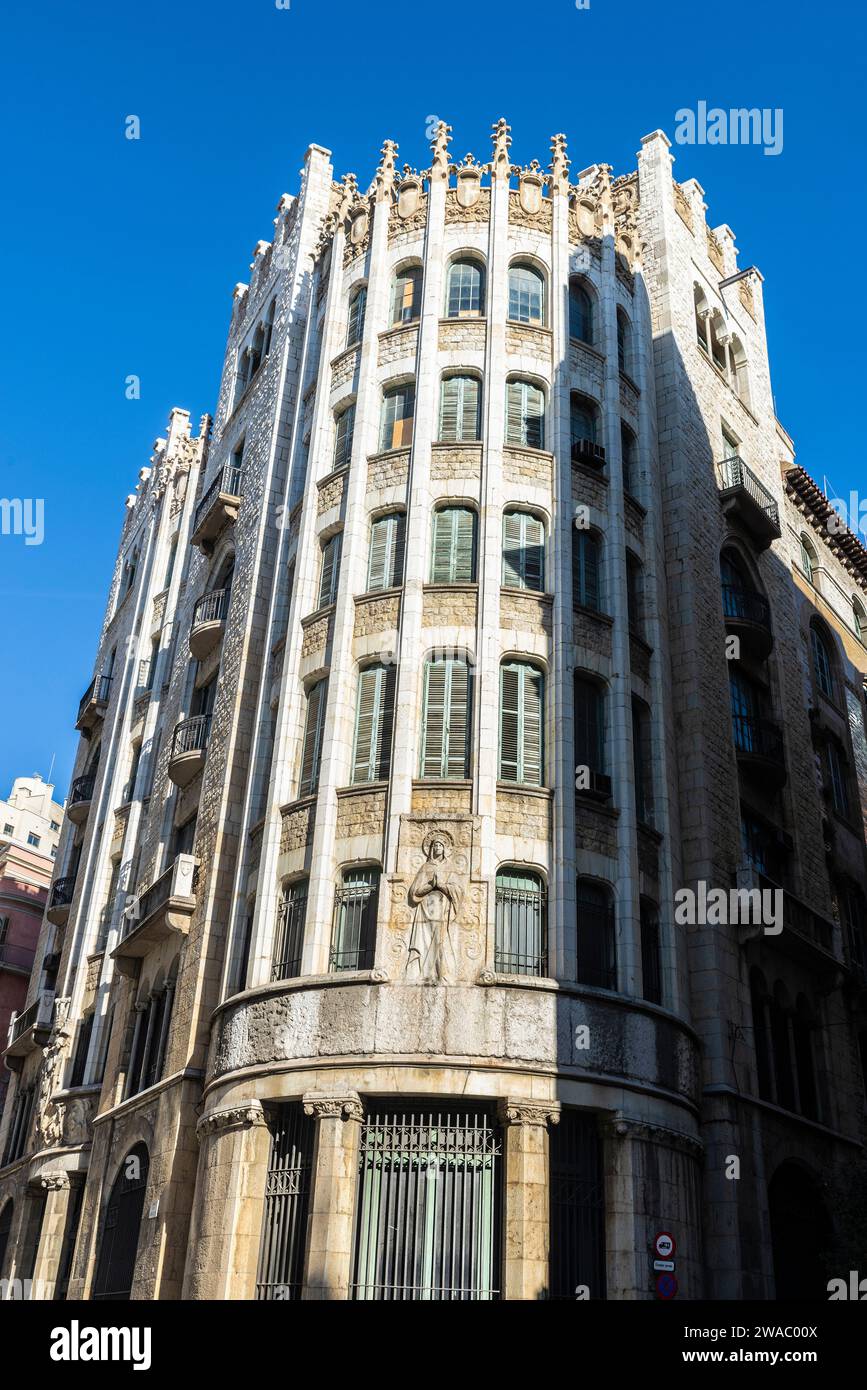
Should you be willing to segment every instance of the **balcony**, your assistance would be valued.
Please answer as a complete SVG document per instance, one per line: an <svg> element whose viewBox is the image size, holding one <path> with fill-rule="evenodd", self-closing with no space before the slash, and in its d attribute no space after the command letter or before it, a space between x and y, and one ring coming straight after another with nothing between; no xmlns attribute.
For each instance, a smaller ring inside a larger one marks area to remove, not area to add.
<svg viewBox="0 0 867 1390"><path fill-rule="evenodd" d="M66 811L69 820L76 825L80 825L85 822L89 813L95 785L95 774L89 774L75 778L71 785Z"/></svg>
<svg viewBox="0 0 867 1390"><path fill-rule="evenodd" d="M175 935L186 936L195 907L198 882L198 862L192 855L180 855L159 878L142 893L124 913L119 941L111 954L118 961L121 972L126 973L125 964L145 957L155 946Z"/></svg>
<svg viewBox="0 0 867 1390"><path fill-rule="evenodd" d="M211 721L210 715L196 715L183 720L175 727L168 767L168 775L177 787L185 788L199 773L204 766Z"/></svg>
<svg viewBox="0 0 867 1390"><path fill-rule="evenodd" d="M717 481L724 513L738 521L750 536L757 550L762 551L781 536L781 530L777 503L757 477L737 455L717 463Z"/></svg>
<svg viewBox="0 0 867 1390"><path fill-rule="evenodd" d="M722 587L722 600L726 631L739 639L742 649L759 661L765 660L773 647L773 636L770 621L770 607L764 596L757 592L725 583Z"/></svg>
<svg viewBox="0 0 867 1390"><path fill-rule="evenodd" d="M815 972L835 977L840 973L841 963L834 954L834 924L759 870L752 864L746 864L737 873L738 890L750 892L783 892L783 930L766 934L761 926L754 923L741 924L739 934L742 943L754 937L762 936L763 940L774 945Z"/></svg>
<svg viewBox="0 0 867 1390"><path fill-rule="evenodd" d="M75 727L88 737L104 715L110 695L112 680L112 675L99 675L94 678L81 700Z"/></svg>
<svg viewBox="0 0 867 1390"><path fill-rule="evenodd" d="M222 640L224 632L230 592L227 588L208 592L199 599L195 606L189 640L190 652L196 660L203 661L217 646Z"/></svg>
<svg viewBox="0 0 867 1390"><path fill-rule="evenodd" d="M70 907L74 893L76 880L74 876L55 879L51 889L46 916L48 921L57 926L64 926L68 919Z"/></svg>
<svg viewBox="0 0 867 1390"><path fill-rule="evenodd" d="M30 975L35 957L35 951L31 948L4 941L0 946L0 970L26 977Z"/></svg>
<svg viewBox="0 0 867 1390"><path fill-rule="evenodd" d="M601 446L588 439L573 439L571 443L571 461L596 470L601 470L605 465L605 449Z"/></svg>
<svg viewBox="0 0 867 1390"><path fill-rule="evenodd" d="M228 462L217 474L197 505L191 544L198 546L208 555L212 553L215 540L228 525L234 524L241 504L241 467Z"/></svg>
<svg viewBox="0 0 867 1390"><path fill-rule="evenodd" d="M733 734L739 766L744 773L778 789L785 784L787 777L783 736L780 727L770 720L745 715L733 714Z"/></svg>
<svg viewBox="0 0 867 1390"><path fill-rule="evenodd" d="M22 1059L29 1053L39 1047L44 1046L50 1036L53 1024L54 1006L54 992L50 990L41 990L31 1004L11 1021L5 1055L7 1061L13 1058Z"/></svg>

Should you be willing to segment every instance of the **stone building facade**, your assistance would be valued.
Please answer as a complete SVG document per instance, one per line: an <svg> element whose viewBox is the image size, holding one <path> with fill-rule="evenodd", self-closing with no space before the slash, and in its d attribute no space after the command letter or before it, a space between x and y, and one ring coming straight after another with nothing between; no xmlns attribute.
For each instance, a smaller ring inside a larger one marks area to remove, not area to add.
<svg viewBox="0 0 867 1390"><path fill-rule="evenodd" d="M682 1298L816 1295L816 1271L839 1233L838 1187L860 1158L865 1116L865 710L867 555L850 529L836 525L774 416L759 271L739 268L732 230L708 225L700 185L674 182L667 137L646 136L634 171L617 178L601 163L573 176L563 135L552 138L550 167L513 165L509 126L497 122L489 162L449 157L450 128L438 127L428 170L400 169L390 141L366 193L351 174L336 183L327 150L309 148L298 195L281 197L271 240L257 243L249 285L237 285L217 409L195 437L179 409L130 497L92 683L80 705L81 747L29 1000L5 1055L15 1074L0 1133L0 1275L34 1281L38 1296L155 1299L653 1298L653 1235L672 1233ZM702 910L710 893L727 896L723 916ZM779 913L749 916L764 891Z"/></svg>

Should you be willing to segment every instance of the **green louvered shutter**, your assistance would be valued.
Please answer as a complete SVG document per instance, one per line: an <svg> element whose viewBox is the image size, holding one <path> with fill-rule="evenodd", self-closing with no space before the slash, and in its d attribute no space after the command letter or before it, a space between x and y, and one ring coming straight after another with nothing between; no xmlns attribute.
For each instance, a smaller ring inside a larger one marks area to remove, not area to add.
<svg viewBox="0 0 867 1390"><path fill-rule="evenodd" d="M524 442L524 398L523 383L518 381L510 381L507 387L507 411L506 440L508 444L519 445Z"/></svg>
<svg viewBox="0 0 867 1390"><path fill-rule="evenodd" d="M594 536L586 532L576 532L573 549L573 600L585 607L594 611L599 611L601 602L599 544Z"/></svg>
<svg viewBox="0 0 867 1390"><path fill-rule="evenodd" d="M504 515L503 584L508 587L517 587L535 591L542 591L544 587L544 526L540 519L528 513L513 511Z"/></svg>
<svg viewBox="0 0 867 1390"><path fill-rule="evenodd" d="M505 587L523 587L523 537L522 514L518 512L507 512L504 517L503 577L502 582Z"/></svg>
<svg viewBox="0 0 867 1390"><path fill-rule="evenodd" d="M423 721L422 776L428 778L466 778L469 774L470 678L467 663L457 658L428 662L426 669Z"/></svg>
<svg viewBox="0 0 867 1390"><path fill-rule="evenodd" d="M333 464L335 470L350 466L354 428L355 405L351 404L337 418L336 427L335 450Z"/></svg>
<svg viewBox="0 0 867 1390"><path fill-rule="evenodd" d="M528 447L540 449L544 448L544 398L541 390L529 384L525 384L525 442Z"/></svg>
<svg viewBox="0 0 867 1390"><path fill-rule="evenodd" d="M450 376L443 381L442 388L440 426L440 440L450 442L477 441L479 437L480 384L477 378L468 376Z"/></svg>
<svg viewBox="0 0 867 1390"><path fill-rule="evenodd" d="M352 782L356 784L387 779L389 773L392 736L395 667L375 666L362 670L359 679Z"/></svg>
<svg viewBox="0 0 867 1390"><path fill-rule="evenodd" d="M501 667L500 751L500 780L530 785L541 785L543 766L543 706L544 674L536 668L524 663L511 663Z"/></svg>
<svg viewBox="0 0 867 1390"><path fill-rule="evenodd" d="M426 666L424 696L421 772L422 778L438 778L443 776L446 726L446 698L448 663L444 661L430 661Z"/></svg>
<svg viewBox="0 0 867 1390"><path fill-rule="evenodd" d="M434 514L434 526L431 583L451 583L472 582L475 577L475 512L466 508L445 508Z"/></svg>
<svg viewBox="0 0 867 1390"><path fill-rule="evenodd" d="M339 572L340 545L341 537L340 533L336 533L327 540L322 548L322 565L319 596L319 608L323 607L335 602Z"/></svg>
<svg viewBox="0 0 867 1390"><path fill-rule="evenodd" d="M448 720L447 731L445 776L462 779L469 776L469 701L470 689L469 668L464 661L454 660L449 663Z"/></svg>
<svg viewBox="0 0 867 1390"><path fill-rule="evenodd" d="M350 305L347 338L347 348L354 346L360 342L363 334L367 292L365 287L361 287L354 296Z"/></svg>
<svg viewBox="0 0 867 1390"><path fill-rule="evenodd" d="M456 441L459 437L458 425L462 391L462 377L448 377L443 381L442 390L439 437L441 441Z"/></svg>
<svg viewBox="0 0 867 1390"><path fill-rule="evenodd" d="M478 440L480 435L480 383L476 377L465 377L459 379L461 383L461 401L460 430L459 437L461 441L472 442Z"/></svg>
<svg viewBox="0 0 867 1390"><path fill-rule="evenodd" d="M399 585L402 581L405 533L405 514L395 513L377 519L372 526L368 573L368 591L382 590Z"/></svg>
<svg viewBox="0 0 867 1390"><path fill-rule="evenodd" d="M326 704L327 680L322 680L312 687L308 695L306 723L303 747L300 785L299 790L301 796L315 792L318 782Z"/></svg>

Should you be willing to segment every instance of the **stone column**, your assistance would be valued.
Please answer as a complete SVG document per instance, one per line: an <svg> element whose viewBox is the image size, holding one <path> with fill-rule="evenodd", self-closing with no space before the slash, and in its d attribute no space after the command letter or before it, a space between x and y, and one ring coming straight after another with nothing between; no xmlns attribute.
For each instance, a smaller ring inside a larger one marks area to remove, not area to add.
<svg viewBox="0 0 867 1390"><path fill-rule="evenodd" d="M260 1101L250 1100L204 1115L197 1126L201 1147L188 1246L190 1255L184 1278L183 1299L253 1299L260 1242L270 1135Z"/></svg>
<svg viewBox="0 0 867 1390"><path fill-rule="evenodd" d="M349 1091L336 1096L314 1092L306 1093L303 1098L304 1113L317 1119L317 1130L305 1260L306 1274L302 1298L306 1300L346 1300L349 1296L353 1242L353 1222L357 1181L360 1132L363 1109L358 1093Z"/></svg>
<svg viewBox="0 0 867 1390"><path fill-rule="evenodd" d="M36 1299L50 1301L54 1298L56 1281L59 1269L71 1189L69 1175L65 1172L40 1176L32 1185L35 1191L46 1192L46 1201L33 1268L33 1295Z"/></svg>
<svg viewBox="0 0 867 1390"><path fill-rule="evenodd" d="M559 1121L559 1105L555 1102L543 1104L506 1099L501 1105L500 1116L505 1135L505 1192L503 1293L506 1300L537 1300L547 1296L549 1277L549 1162L548 1125Z"/></svg>

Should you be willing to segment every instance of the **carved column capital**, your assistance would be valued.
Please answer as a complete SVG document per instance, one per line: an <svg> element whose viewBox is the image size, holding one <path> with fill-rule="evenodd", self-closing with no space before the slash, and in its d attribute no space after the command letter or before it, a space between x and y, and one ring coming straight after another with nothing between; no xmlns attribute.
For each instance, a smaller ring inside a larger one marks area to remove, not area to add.
<svg viewBox="0 0 867 1390"><path fill-rule="evenodd" d="M201 1117L197 1125L197 1134L200 1140L230 1128L247 1128L266 1124L266 1119L261 1103L257 1100L252 1100L237 1105L216 1110Z"/></svg>
<svg viewBox="0 0 867 1390"><path fill-rule="evenodd" d="M605 1126L607 1135L614 1139L634 1139L657 1144L676 1149L695 1158L700 1158L704 1152L704 1144L699 1138L661 1124L628 1116L622 1111L616 1111L608 1119Z"/></svg>
<svg viewBox="0 0 867 1390"><path fill-rule="evenodd" d="M70 1186L70 1178L67 1172L45 1173L33 1179L30 1185L34 1189L47 1192L52 1191L67 1190Z"/></svg>
<svg viewBox="0 0 867 1390"><path fill-rule="evenodd" d="M527 1125L547 1127L559 1123L561 1106L558 1102L536 1102L522 1099L505 1098L499 1101L499 1117L502 1124L509 1125Z"/></svg>
<svg viewBox="0 0 867 1390"><path fill-rule="evenodd" d="M336 1118L359 1121L363 1119L363 1104L357 1092L350 1091L335 1095L326 1093L314 1092L304 1093L303 1104L305 1114L319 1119L328 1118Z"/></svg>

